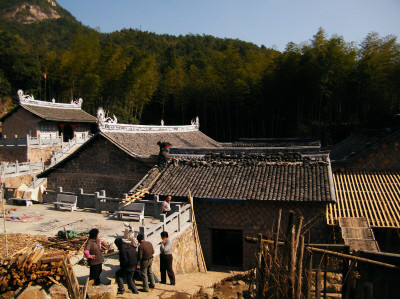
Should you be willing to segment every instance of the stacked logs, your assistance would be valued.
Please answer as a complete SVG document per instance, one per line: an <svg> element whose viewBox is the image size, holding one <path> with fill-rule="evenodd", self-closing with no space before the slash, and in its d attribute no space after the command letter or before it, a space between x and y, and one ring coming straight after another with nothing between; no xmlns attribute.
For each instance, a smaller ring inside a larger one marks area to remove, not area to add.
<svg viewBox="0 0 400 299"><path fill-rule="evenodd" d="M57 249L62 250L64 250L68 252L73 251L77 251L77 252L81 251L88 238L85 234L84 236L77 237L66 239L65 239L58 237L49 237L47 241L42 241L43 245L47 248Z"/></svg>
<svg viewBox="0 0 400 299"><path fill-rule="evenodd" d="M54 283L58 283L65 280L65 274L62 266L65 256L64 252L56 252L45 254L44 248L40 245L36 245L32 248L27 247L15 253L8 259L3 261L0 265L0 292L3 292L16 289L16 288L24 286L29 286L32 284L49 285Z"/></svg>

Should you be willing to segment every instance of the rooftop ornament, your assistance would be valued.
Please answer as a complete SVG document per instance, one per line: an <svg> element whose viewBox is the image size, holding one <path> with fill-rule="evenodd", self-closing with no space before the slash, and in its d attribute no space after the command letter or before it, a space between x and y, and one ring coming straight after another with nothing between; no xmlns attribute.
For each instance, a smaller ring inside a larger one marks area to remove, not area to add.
<svg viewBox="0 0 400 299"><path fill-rule="evenodd" d="M162 120L160 125L145 125L123 124L119 124L115 115L114 114L112 118L108 116L108 112L107 114L102 107L99 107L97 113L97 123L99 128L101 132L129 133L156 133L187 132L195 131L199 130L199 118L197 117L191 121L191 125L173 126L168 126L164 125L164 121Z"/></svg>
<svg viewBox="0 0 400 299"><path fill-rule="evenodd" d="M25 95L23 91L22 90L18 90L19 103L22 104L34 106L47 107L51 108L68 109L81 109L82 104L83 102L82 98L76 99L77 100L72 100L71 103L56 103L54 98L51 102L45 101L36 100L33 95Z"/></svg>

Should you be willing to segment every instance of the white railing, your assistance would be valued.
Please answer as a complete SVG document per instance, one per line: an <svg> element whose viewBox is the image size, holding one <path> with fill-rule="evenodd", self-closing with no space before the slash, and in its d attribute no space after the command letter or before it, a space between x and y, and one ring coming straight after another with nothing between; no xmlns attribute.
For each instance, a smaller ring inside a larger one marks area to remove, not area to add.
<svg viewBox="0 0 400 299"><path fill-rule="evenodd" d="M144 235L145 240L149 241L153 244L158 244L161 242L160 233L166 231L171 235L176 232L180 232L186 228L188 224L192 223L192 216L191 211L190 204L185 204L182 206L178 205L174 206L175 210L168 218L165 214L160 215L160 223L156 224L150 228L143 226L139 226L139 232Z"/></svg>
<svg viewBox="0 0 400 299"><path fill-rule="evenodd" d="M31 161L27 162L19 163L18 161L12 162L2 162L0 168L1 166L1 176L3 177L11 175L20 174L25 174L32 173L45 170L44 169L44 162L42 158L40 162L32 163Z"/></svg>
<svg viewBox="0 0 400 299"><path fill-rule="evenodd" d="M28 135L27 134L25 138L20 138L16 135L12 138L7 138L5 134L1 140L0 138L0 146L23 146L27 147L34 146L42 146L44 147L49 146L60 145L62 144L63 136L57 137L41 137L39 134L39 137L32 137Z"/></svg>
<svg viewBox="0 0 400 299"><path fill-rule="evenodd" d="M73 148L79 145L84 143L88 140L93 136L92 134L88 134L87 136L86 134L82 137L76 137L72 139L71 138L65 146L62 143L61 148L61 149L57 151L53 154L51 158L51 162L50 166L54 165L55 164L64 158L64 156L68 155Z"/></svg>

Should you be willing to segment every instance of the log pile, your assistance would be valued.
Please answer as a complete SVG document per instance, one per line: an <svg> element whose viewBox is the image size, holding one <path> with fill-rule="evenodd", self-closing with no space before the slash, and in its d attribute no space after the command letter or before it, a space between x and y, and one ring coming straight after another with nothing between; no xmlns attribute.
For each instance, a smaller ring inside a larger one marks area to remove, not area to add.
<svg viewBox="0 0 400 299"><path fill-rule="evenodd" d="M0 292L3 292L16 289L23 286L29 286L32 284L49 285L54 283L58 284L66 279L63 265L65 258L65 253L61 251L61 252L46 253L43 247L39 245L36 245L32 248L26 247L15 253L8 259L3 261L0 265Z"/></svg>
<svg viewBox="0 0 400 299"><path fill-rule="evenodd" d="M49 237L47 241L42 241L42 243L46 248L50 248L55 249L64 250L68 252L74 251L78 252L81 251L88 238L87 234L82 236L76 237L68 239L66 239L58 237Z"/></svg>

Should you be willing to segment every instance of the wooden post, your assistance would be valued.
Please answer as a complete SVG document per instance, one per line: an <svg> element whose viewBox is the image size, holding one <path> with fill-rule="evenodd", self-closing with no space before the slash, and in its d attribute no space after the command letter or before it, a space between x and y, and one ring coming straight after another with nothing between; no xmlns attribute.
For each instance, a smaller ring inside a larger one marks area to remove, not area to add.
<svg viewBox="0 0 400 299"><path fill-rule="evenodd" d="M321 272L319 268L316 272L315 277L315 297L316 299L320 299L321 297L321 277L320 272Z"/></svg>
<svg viewBox="0 0 400 299"><path fill-rule="evenodd" d="M279 209L278 215L278 219L276 229L276 234L274 246L274 259L275 263L277 261L278 247L280 229L281 217L282 213L282 209Z"/></svg>
<svg viewBox="0 0 400 299"><path fill-rule="evenodd" d="M328 265L327 261L327 257L325 254L324 259L324 299L327 299L327 263Z"/></svg>
<svg viewBox="0 0 400 299"><path fill-rule="evenodd" d="M309 255L308 264L307 278L305 294L306 294L306 299L311 299L312 278L312 259L313 255L311 251L308 251Z"/></svg>
<svg viewBox="0 0 400 299"><path fill-rule="evenodd" d="M258 234L257 251L257 261L256 276L257 296L259 298L261 298L261 294L263 289L262 278L262 269L261 271L262 263L262 251L263 249L262 234Z"/></svg>
<svg viewBox="0 0 400 299"><path fill-rule="evenodd" d="M296 253L297 251L297 250L299 243L299 239L301 231L304 218L305 217L301 216L300 215L298 225L296 231L295 248Z"/></svg>
<svg viewBox="0 0 400 299"><path fill-rule="evenodd" d="M2 182L1 187L1 193L2 207L3 217L4 233L4 237L5 255L5 259L9 258L8 257L8 246L7 237L6 224L5 207L4 190L4 185Z"/></svg>
<svg viewBox="0 0 400 299"><path fill-rule="evenodd" d="M285 267L285 264L288 266L289 274L288 298L294 298L295 294L295 238L295 225L294 221L295 217L295 213L293 211L289 211L289 220L287 229L286 244L287 244L286 249L286 258L287 262L282 265Z"/></svg>
<svg viewBox="0 0 400 299"><path fill-rule="evenodd" d="M301 299L302 283L303 264L304 244L304 237L305 236L301 235L300 240L300 246L299 250L300 250L298 259L297 260L297 278L296 295L296 299Z"/></svg>

